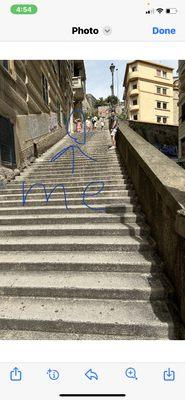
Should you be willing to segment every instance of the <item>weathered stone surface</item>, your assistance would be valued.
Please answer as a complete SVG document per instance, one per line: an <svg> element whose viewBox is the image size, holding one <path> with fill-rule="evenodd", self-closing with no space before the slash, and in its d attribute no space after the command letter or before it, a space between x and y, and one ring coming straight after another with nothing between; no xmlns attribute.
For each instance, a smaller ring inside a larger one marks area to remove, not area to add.
<svg viewBox="0 0 185 400"><path fill-rule="evenodd" d="M142 137L152 144L171 145L178 145L178 126L168 125L163 125L143 122L135 121L128 121L128 125Z"/></svg>
<svg viewBox="0 0 185 400"><path fill-rule="evenodd" d="M14 174L15 177L20 175L20 170L19 169L15 169L13 170Z"/></svg>
<svg viewBox="0 0 185 400"><path fill-rule="evenodd" d="M0 169L0 174L2 178L2 180L6 182L10 182L13 178L14 180L14 173L12 169L6 168L1 166Z"/></svg>
<svg viewBox="0 0 185 400"><path fill-rule="evenodd" d="M165 262L165 269L168 276L174 284L179 305L180 306L181 316L185 323L185 239L182 234L184 231L184 220L183 216L185 207L185 170L183 169L156 149L149 143L135 132L123 123L120 123L120 129L117 140L119 151L124 162L146 216L147 220L151 227L152 235L156 241L159 252ZM183 210L181 214L176 213L181 210Z"/></svg>
<svg viewBox="0 0 185 400"><path fill-rule="evenodd" d="M185 210L181 210L177 212L176 221L176 232L184 238L185 238Z"/></svg>

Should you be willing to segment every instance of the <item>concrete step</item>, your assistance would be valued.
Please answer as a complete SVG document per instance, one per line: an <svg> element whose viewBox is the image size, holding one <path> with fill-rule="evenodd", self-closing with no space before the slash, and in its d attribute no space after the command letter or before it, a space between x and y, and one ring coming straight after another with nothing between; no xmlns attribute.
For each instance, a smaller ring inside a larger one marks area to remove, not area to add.
<svg viewBox="0 0 185 400"><path fill-rule="evenodd" d="M100 168L99 171L95 171L87 172L88 171L83 172L83 171L79 173L79 172L75 170L74 174L72 176L72 171L63 173L62 169L60 172L55 172L53 171L52 173L46 172L45 173L41 172L35 173L34 171L27 176L26 180L29 179L39 179L43 178L43 180L48 179L56 180L57 179L66 179L71 177L76 179L81 178L90 179L88 180L92 181L99 178L103 179L104 178L114 178L112 177L128 179L128 177L126 174L119 171L102 171Z"/></svg>
<svg viewBox="0 0 185 400"><path fill-rule="evenodd" d="M81 223L86 225L87 224L93 224L110 223L108 224L117 223L136 223L134 222L140 223L145 222L145 216L141 213L125 213L121 215L112 214L106 214L95 212L97 213L86 213L88 214L78 212L78 214L72 213L68 213L61 216L57 214L49 214L33 215L35 214L29 215L0 215L0 226L3 225L26 225L37 224L38 227L41 224L63 224L67 225L72 223L73 224L77 224Z"/></svg>
<svg viewBox="0 0 185 400"><path fill-rule="evenodd" d="M54 271L72 271L79 272L77 271L96 272L111 272L154 273L161 272L161 262L155 254L152 254L151 251L135 252L116 252L112 251L102 252L90 252L84 251L75 252L49 251L39 251L35 252L27 251L26 256L23 251L9 253L0 251L0 271L8 271L6 272L15 271L45 271L49 272Z"/></svg>
<svg viewBox="0 0 185 400"><path fill-rule="evenodd" d="M93 236L110 236L114 235L121 236L138 236L149 235L150 231L149 227L146 225L131 224L113 223L111 225L106 223L102 224L98 224L92 227L93 226L89 223L85 224L68 224L66 227L66 224L59 224L29 225L19 225L11 226L1 225L0 233L0 237L11 236L63 236L67 235L78 236L88 236L93 234Z"/></svg>
<svg viewBox="0 0 185 400"><path fill-rule="evenodd" d="M18 186L16 181L14 184L7 184L4 188L0 188L0 197L1 195L12 194L22 194L22 184L20 181ZM120 191L123 190L128 189L132 190L133 186L129 183L124 183L124 182L120 184L113 184L105 183L104 187L104 191L111 191L111 192L116 190ZM67 192L75 192L75 193L79 192L83 193L83 192L86 187L86 185L80 184L78 186L71 182L64 186L66 187ZM43 188L38 186L37 186L32 189L32 193L36 193L43 192ZM96 184L96 183L91 186L91 192L99 190L100 186L100 185ZM53 184L47 184L45 189L50 190L52 189L56 186ZM61 187L62 186L58 185L55 190L55 194L57 192L61 192ZM27 191L30 187L26 185L26 186Z"/></svg>
<svg viewBox="0 0 185 400"><path fill-rule="evenodd" d="M41 165L37 164L37 168L35 167L35 163L31 169L31 171L35 171L36 174L40 172L41 173L47 173L58 172L71 173L71 166L66 167L62 166L58 166L47 164ZM110 173L116 171L123 172L127 175L127 171L122 168L120 164L115 163L114 165L104 164L106 165L101 165L101 171L107 171ZM76 171L80 173L81 172L85 172L85 171L90 173L91 171L95 172L100 170L100 166L99 163L96 165L85 165L81 164L79 169L77 165ZM39 169L38 171L38 167L39 165Z"/></svg>
<svg viewBox="0 0 185 400"><path fill-rule="evenodd" d="M79 178L75 178L77 177L71 175L70 177L63 179L65 178L57 178L53 179L49 178L48 177L43 179L26 177L23 179L22 177L14 181L10 184L8 185L9 189L10 187L15 188L15 186L20 185L21 185L24 181L27 188L31 185L40 183L44 183L48 185L52 185L53 187L58 184L64 184L67 186L68 184L72 184L73 186L82 185L86 186L93 183L94 185L97 184L97 181L103 181L105 185L106 184L112 185L113 184L120 184L118 185L130 183L128 179L120 177L113 176L111 177L93 177L89 177L89 179L85 177Z"/></svg>
<svg viewBox="0 0 185 400"><path fill-rule="evenodd" d="M0 329L46 331L67 333L94 334L124 335L132 337L148 338L153 337L163 339L174 338L174 324L166 301L133 301L98 299L71 299L45 298L9 297L1 296L0 301L1 306L0 313Z"/></svg>
<svg viewBox="0 0 185 400"><path fill-rule="evenodd" d="M112 198L116 197L121 198L129 196L134 196L135 194L134 190L130 190L126 189L128 190L103 190L101 193L101 197L106 197L111 196ZM18 201L22 200L22 193L14 194L9 193L11 194L2 195L0 193L0 201L2 202L14 200ZM29 195L29 200L36 200L43 199L44 195L44 191L36 192L36 194L34 189ZM80 193L80 190L75 192L68 192L68 189L66 189L67 195L67 197L72 199L77 197L83 193L84 188L83 188ZM61 188L57 190L52 194L53 198L57 199L57 198L61 199L63 195L63 192ZM95 193L96 195L97 190L98 189L94 190L91 190L91 193Z"/></svg>
<svg viewBox="0 0 185 400"><path fill-rule="evenodd" d="M102 202L106 205L110 205L112 206L117 205L121 206L127 204L136 204L136 202L137 198L132 196L133 197L128 196L122 197L113 197L109 196L109 197L102 196L99 193L98 197L86 196L86 201L90 205L95 205L102 204ZM64 198L65 198L63 192L59 198L56 198L54 194L52 194L48 202L47 204L46 199L44 197L44 193L41 199L37 198L30 199L30 198L28 194L26 201L26 205L29 207L36 206L40 207L42 206L46 206L46 204L53 206L59 206L64 204ZM23 207L23 198L20 198L18 201L14 200L9 200L3 201L2 202L0 198L0 209L4 208L13 207L11 208ZM66 194L66 198L68 206L75 205L82 205L82 201L83 199L82 195L77 197L71 198L68 197L67 192Z"/></svg>
<svg viewBox="0 0 185 400"><path fill-rule="evenodd" d="M0 251L70 251L74 252L79 251L129 251L127 252L136 251L145 251L153 248L152 247L146 238L138 237L124 236L125 237L115 236L112 237L108 236L88 236L84 237L80 236L66 236L62 237L58 236L46 237L39 236L35 237L24 237L10 237L0 238Z"/></svg>
<svg viewBox="0 0 185 400"><path fill-rule="evenodd" d="M67 333L51 332L43 331L45 332L38 331L34 331L28 330L30 331L18 330L0 330L0 340L110 340L129 340L131 339L138 340L141 338L136 336L134 337L129 337L125 335L111 335L101 334L103 335L97 334L87 334ZM150 338L144 338L147 339L154 340L157 338L153 337L148 337Z"/></svg>
<svg viewBox="0 0 185 400"><path fill-rule="evenodd" d="M115 161L101 162L77 162L76 166L79 171L84 170L90 171L91 170L95 170L99 168L101 166L102 170L107 168L110 170L114 170L115 168L127 172L126 168L123 165L120 161L116 160ZM38 166L40 171L41 170L48 170L46 169L53 170L58 170L71 171L71 163L67 162L66 163L62 162L59 165L59 162L52 162L54 163L48 162L40 162L32 164L30 169L35 169L35 171L38 171Z"/></svg>
<svg viewBox="0 0 185 400"><path fill-rule="evenodd" d="M116 152L105 151L103 155L102 156L102 151L101 149L98 153L96 148L96 152L90 151L84 147L83 146L83 151L86 152L87 155L94 159L94 161L92 160L90 160L83 155L79 154L79 156L76 152L75 157L76 162L81 161L82 161L83 164L85 160L86 161L89 163L98 162L110 162L113 160L117 161L120 158ZM58 163L64 163L71 162L71 153L67 153L63 156L59 158L55 161L51 161L51 159L59 152L55 153L50 156L44 156L44 162L51 162L51 164Z"/></svg>
<svg viewBox="0 0 185 400"><path fill-rule="evenodd" d="M75 166L77 167L81 165L86 165L94 167L95 166L100 165L98 166L103 166L107 164L107 166L110 166L112 163L116 165L120 165L120 161L118 161L116 156L112 157L106 157L102 158L98 155L94 155L89 153L90 157L94 159L91 160L87 159L85 161L85 157L75 157ZM48 163L51 167L54 166L54 167L59 166L70 167L72 163L72 159L73 158L69 157L62 158L55 161L49 161L52 159L44 159L44 162L41 163L41 165L48 165Z"/></svg>
<svg viewBox="0 0 185 400"><path fill-rule="evenodd" d="M127 204L121 206L107 205L105 203L96 205L93 205L93 210L84 205L70 205L68 209L64 206L52 206L50 202L46 205L40 206L27 206L27 205L19 207L0 207L0 215L13 215L38 214L36 215L45 214L52 214L71 213L69 212L77 213L81 213L81 212L85 213L100 212L102 209L102 213L112 214L116 214L121 216L125 213L135 212L139 212L141 208L137 205ZM91 201L88 201L88 205L92 207Z"/></svg>
<svg viewBox="0 0 185 400"><path fill-rule="evenodd" d="M22 272L18 271L14 272L4 272L0 271L0 296L15 296L34 297L67 298L112 299L131 300L162 300L171 298L173 291L164 278L164 276L138 273L97 272L73 271L29 272Z"/></svg>
<svg viewBox="0 0 185 400"><path fill-rule="evenodd" d="M98 160L94 162L92 162L89 160L80 160L78 159L76 163L77 169L79 165L79 167L84 169L85 168L90 168L88 169L100 167L105 168L121 167L123 165L121 160L119 160L115 158L115 159L103 161ZM45 161L41 161L39 158L33 165L32 163L32 168L48 168L58 168L71 169L71 164L70 159L61 161L60 160L53 162Z"/></svg>

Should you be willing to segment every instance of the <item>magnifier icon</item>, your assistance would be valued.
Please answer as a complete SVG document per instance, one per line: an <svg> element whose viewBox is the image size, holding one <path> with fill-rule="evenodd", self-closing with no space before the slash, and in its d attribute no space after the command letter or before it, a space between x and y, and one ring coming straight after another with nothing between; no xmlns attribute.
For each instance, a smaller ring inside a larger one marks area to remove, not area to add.
<svg viewBox="0 0 185 400"><path fill-rule="evenodd" d="M139 379L137 377L135 368L133 368L129 367L131 368L127 368L125 372L126 377L130 379L135 379L135 380Z"/></svg>

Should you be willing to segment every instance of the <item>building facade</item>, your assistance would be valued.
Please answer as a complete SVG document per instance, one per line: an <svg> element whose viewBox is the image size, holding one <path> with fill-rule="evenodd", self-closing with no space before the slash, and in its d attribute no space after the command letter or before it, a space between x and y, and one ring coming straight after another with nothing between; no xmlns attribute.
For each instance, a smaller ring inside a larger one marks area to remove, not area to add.
<svg viewBox="0 0 185 400"><path fill-rule="evenodd" d="M173 111L174 125L179 125L179 79L178 77L174 77L173 80Z"/></svg>
<svg viewBox="0 0 185 400"><path fill-rule="evenodd" d="M86 94L86 95L83 101L82 108L84 113L89 117L93 115L97 111L96 108L95 109L97 99L91 94Z"/></svg>
<svg viewBox="0 0 185 400"><path fill-rule="evenodd" d="M127 117L130 120L153 123L174 125L174 93L173 70L174 69L167 66L141 60L136 60L127 64L124 80L124 86L125 90L124 95L125 105Z"/></svg>
<svg viewBox="0 0 185 400"><path fill-rule="evenodd" d="M110 104L109 106L99 106L98 109L98 116L100 117L104 117L104 118L108 117L110 113L112 108L111 108ZM116 105L115 104L114 109L117 116L123 115L121 114L123 113L125 109L125 105L124 102L119 102L120 103Z"/></svg>
<svg viewBox="0 0 185 400"><path fill-rule="evenodd" d="M22 168L28 164L30 159L40 154L59 140L66 134L66 124L70 115L75 107L80 107L80 104L83 100L85 92L85 71L83 62L79 61L60 60L40 61L2 60L0 63L0 165L11 168Z"/></svg>
<svg viewBox="0 0 185 400"><path fill-rule="evenodd" d="M82 106L86 93L86 75L84 61L82 60L75 60L73 63L73 76L72 80L73 90L73 100L74 114L77 118L79 116L79 112L82 111Z"/></svg>
<svg viewBox="0 0 185 400"><path fill-rule="evenodd" d="M179 63L179 160L185 163L185 60L180 60Z"/></svg>

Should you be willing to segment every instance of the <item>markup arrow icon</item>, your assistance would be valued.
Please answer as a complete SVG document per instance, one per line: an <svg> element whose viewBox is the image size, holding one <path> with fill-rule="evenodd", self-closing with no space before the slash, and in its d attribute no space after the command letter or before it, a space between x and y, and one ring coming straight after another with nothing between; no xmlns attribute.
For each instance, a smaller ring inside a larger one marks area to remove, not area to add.
<svg viewBox="0 0 185 400"><path fill-rule="evenodd" d="M85 374L86 377L90 380L94 379L97 380L98 380L98 374L94 371L91 369L89 369Z"/></svg>

